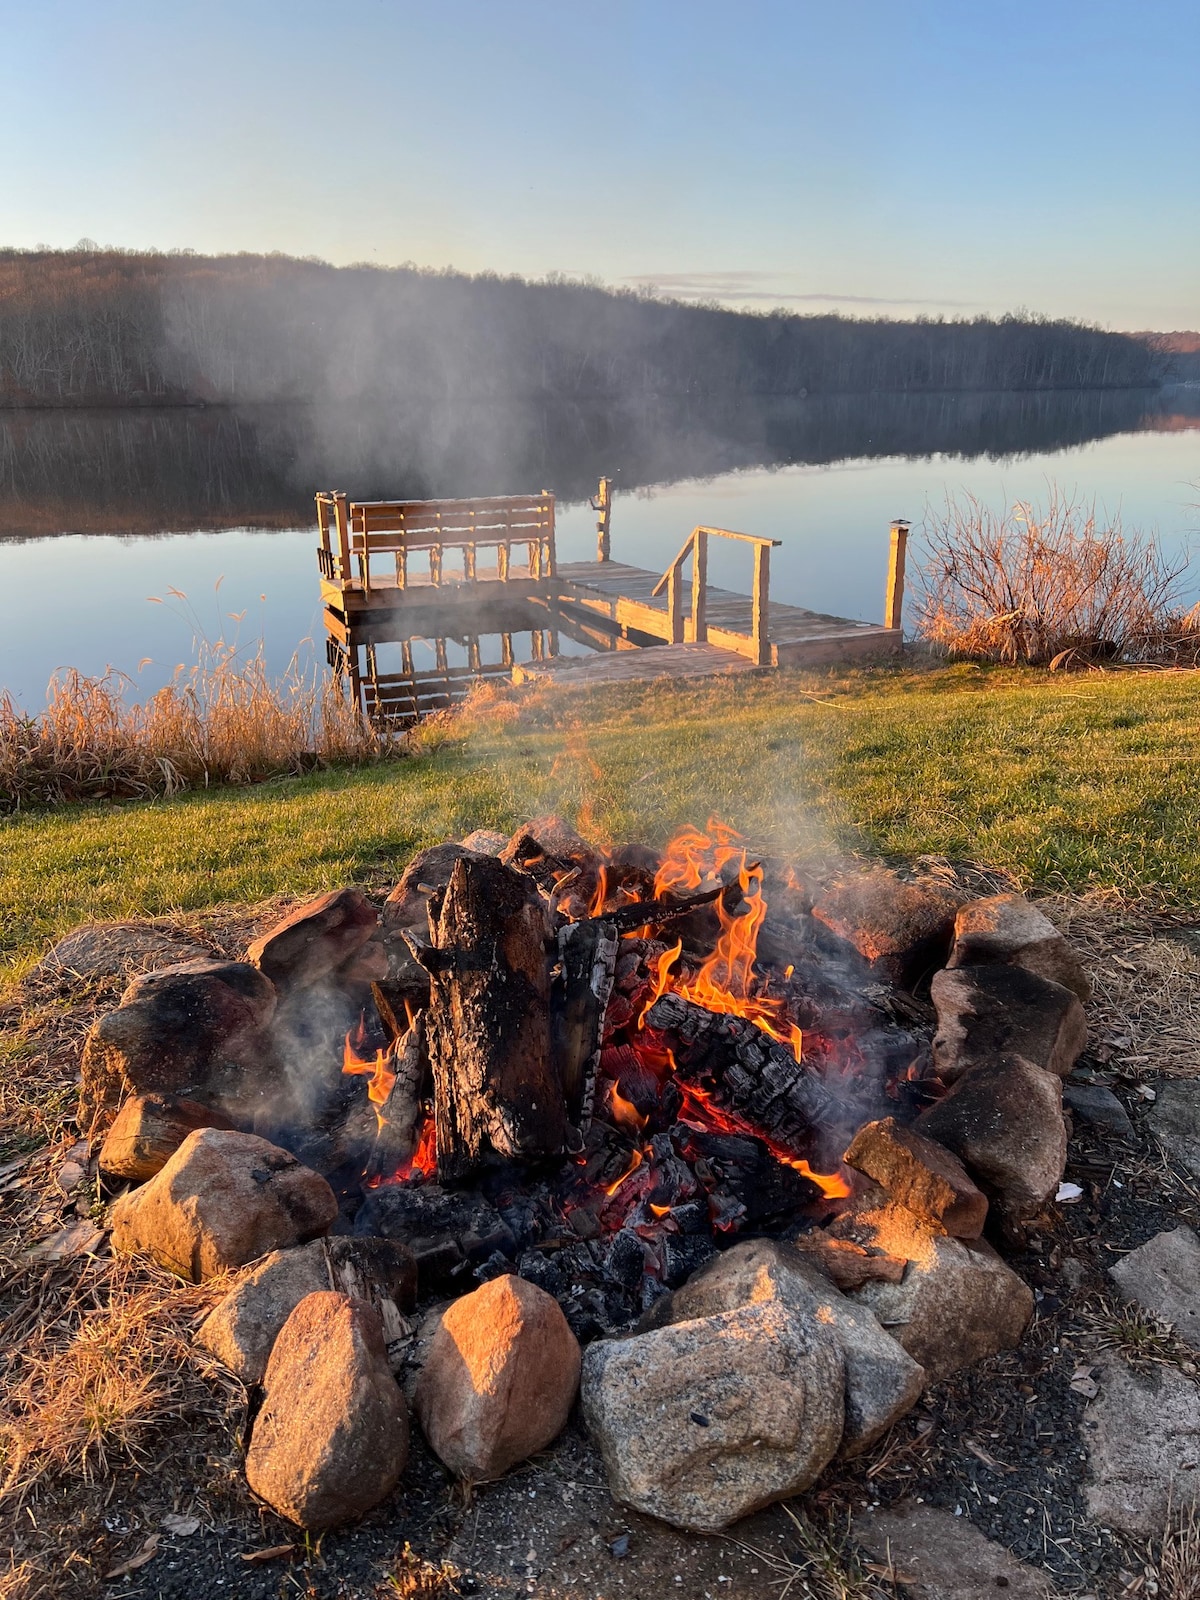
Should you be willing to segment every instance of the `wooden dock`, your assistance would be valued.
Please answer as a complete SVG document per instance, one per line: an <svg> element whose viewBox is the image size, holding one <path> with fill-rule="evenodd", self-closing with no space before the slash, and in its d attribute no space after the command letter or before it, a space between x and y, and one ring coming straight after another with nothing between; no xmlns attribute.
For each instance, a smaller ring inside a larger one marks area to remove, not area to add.
<svg viewBox="0 0 1200 1600"><path fill-rule="evenodd" d="M770 552L780 541L714 527L695 527L663 574L610 559L611 491L603 479L598 497L597 560L558 564L555 550L555 498L549 494L449 501L351 502L344 493L318 494L319 564L328 656L369 716L408 722L457 702L480 680L589 682L836 663L899 651L906 524L894 523L885 622L871 625L770 600ZM707 580L709 544L717 538L746 546L754 567L748 594L711 586ZM422 640L433 648L435 666L417 670L412 646ZM590 648L589 656L558 656L562 635ZM381 670L379 646L399 645L397 670ZM466 659L450 663L451 644Z"/></svg>

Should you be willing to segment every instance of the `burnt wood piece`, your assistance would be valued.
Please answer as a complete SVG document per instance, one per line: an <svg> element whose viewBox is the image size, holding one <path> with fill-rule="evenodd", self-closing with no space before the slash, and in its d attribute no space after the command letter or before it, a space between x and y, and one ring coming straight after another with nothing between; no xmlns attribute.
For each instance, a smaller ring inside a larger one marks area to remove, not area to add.
<svg viewBox="0 0 1200 1600"><path fill-rule="evenodd" d="M432 895L429 907L431 948L419 957L431 970L431 996L426 1016L434 1089L437 1163L441 1179L458 1179L497 1160L530 1159L561 1154L567 1146L568 1121L562 1085L552 1053L546 915L536 886L530 878L490 856L477 856L456 861L446 890Z"/></svg>
<svg viewBox="0 0 1200 1600"><path fill-rule="evenodd" d="M658 926L681 919L724 896L727 904L731 898L736 906L741 890L732 893L727 886L718 886L713 889L685 899L655 900L632 902L603 913L601 920L614 926L619 933L626 933L645 926Z"/></svg>
<svg viewBox="0 0 1200 1600"><path fill-rule="evenodd" d="M427 1045L425 1020L423 1012L396 1043L391 1065L395 1078L387 1099L380 1110L379 1125L373 1149L364 1174L366 1180L385 1179L394 1174L413 1154L423 1099L427 1091L430 1067Z"/></svg>
<svg viewBox="0 0 1200 1600"><path fill-rule="evenodd" d="M557 937L561 976L555 986L553 1016L554 1044L568 1117L581 1134L591 1120L604 1021L612 990L620 937L609 920L592 920L564 925Z"/></svg>
<svg viewBox="0 0 1200 1600"><path fill-rule="evenodd" d="M811 1147L811 1130L824 1124L836 1125L843 1117L836 1098L817 1075L794 1058L791 1052L746 1019L712 1012L675 994L667 994L657 1000L646 1016L647 1025L664 1035L671 1047L678 1078L702 1088L720 1106L798 1157Z"/></svg>

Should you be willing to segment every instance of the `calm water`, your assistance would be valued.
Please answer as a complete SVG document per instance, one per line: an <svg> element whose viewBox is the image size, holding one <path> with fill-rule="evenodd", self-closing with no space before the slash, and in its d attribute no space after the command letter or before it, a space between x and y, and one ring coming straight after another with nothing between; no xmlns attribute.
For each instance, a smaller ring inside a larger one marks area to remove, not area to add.
<svg viewBox="0 0 1200 1600"><path fill-rule="evenodd" d="M594 555L594 515L582 499L601 472L616 474L613 557L661 570L698 521L780 538L773 556L773 597L867 621L881 617L889 521L901 515L916 524L948 495L969 492L996 508L1013 499L1044 499L1051 482L1183 550L1200 528L1200 394L1193 388L1158 396L963 397L787 403L754 412L539 413L529 408L476 408L381 428L378 418L247 417L208 413L73 417L0 414L0 685L30 710L40 706L50 674L68 665L93 674L112 666L151 691L192 656L196 637L263 641L271 668L281 671L298 648L307 662L324 660L309 495L329 483L359 496L501 492L550 485L559 495L559 559ZM710 557L711 581L747 588L749 563L742 549L717 545ZM1200 544L1191 592L1200 598Z"/></svg>

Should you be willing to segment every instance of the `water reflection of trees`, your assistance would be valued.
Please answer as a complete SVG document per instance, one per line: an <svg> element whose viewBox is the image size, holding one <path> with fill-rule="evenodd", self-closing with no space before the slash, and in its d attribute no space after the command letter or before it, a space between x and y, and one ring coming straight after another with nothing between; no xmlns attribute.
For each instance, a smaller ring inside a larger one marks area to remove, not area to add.
<svg viewBox="0 0 1200 1600"><path fill-rule="evenodd" d="M1122 431L1200 425L1200 395L1195 390L1170 392L1098 390L1073 392L846 395L716 403L638 399L620 402L533 404L502 399L418 407L392 403L181 410L0 412L0 537L36 536L61 531L150 533L225 526L291 527L311 520L313 490L331 484L363 497L472 495L550 487L565 501L586 497L603 471L627 488L755 466L828 463L854 458L950 456L998 458L1061 450Z"/></svg>

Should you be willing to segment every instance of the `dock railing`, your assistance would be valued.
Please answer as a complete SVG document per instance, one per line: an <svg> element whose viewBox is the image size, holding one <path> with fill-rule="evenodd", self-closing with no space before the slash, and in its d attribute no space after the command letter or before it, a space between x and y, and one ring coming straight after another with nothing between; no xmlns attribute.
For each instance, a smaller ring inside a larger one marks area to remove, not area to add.
<svg viewBox="0 0 1200 1600"><path fill-rule="evenodd" d="M656 597L666 590L670 643L710 642L746 655L758 665L771 665L769 626L770 549L780 545L781 541L721 528L697 526L651 593ZM708 541L711 536L749 544L754 547L754 571L751 598L751 632L747 634L727 629L709 628L707 614L707 585ZM692 561L690 615L685 617L683 607L683 570L690 556Z"/></svg>
<svg viewBox="0 0 1200 1600"><path fill-rule="evenodd" d="M412 584L438 586L448 582L471 583L483 577L504 582L519 576L538 581L555 577L555 497L546 490L537 495L448 500L350 502L344 492L330 491L315 496L320 540L318 560L322 578L341 589L371 594L373 588L405 589ZM449 572L443 558L448 549L462 552L461 571ZM480 567L479 552L495 551L495 569ZM526 551L525 571L513 563L513 546ZM425 555L426 572L413 571L412 556ZM386 561L387 569L381 578L380 565Z"/></svg>

